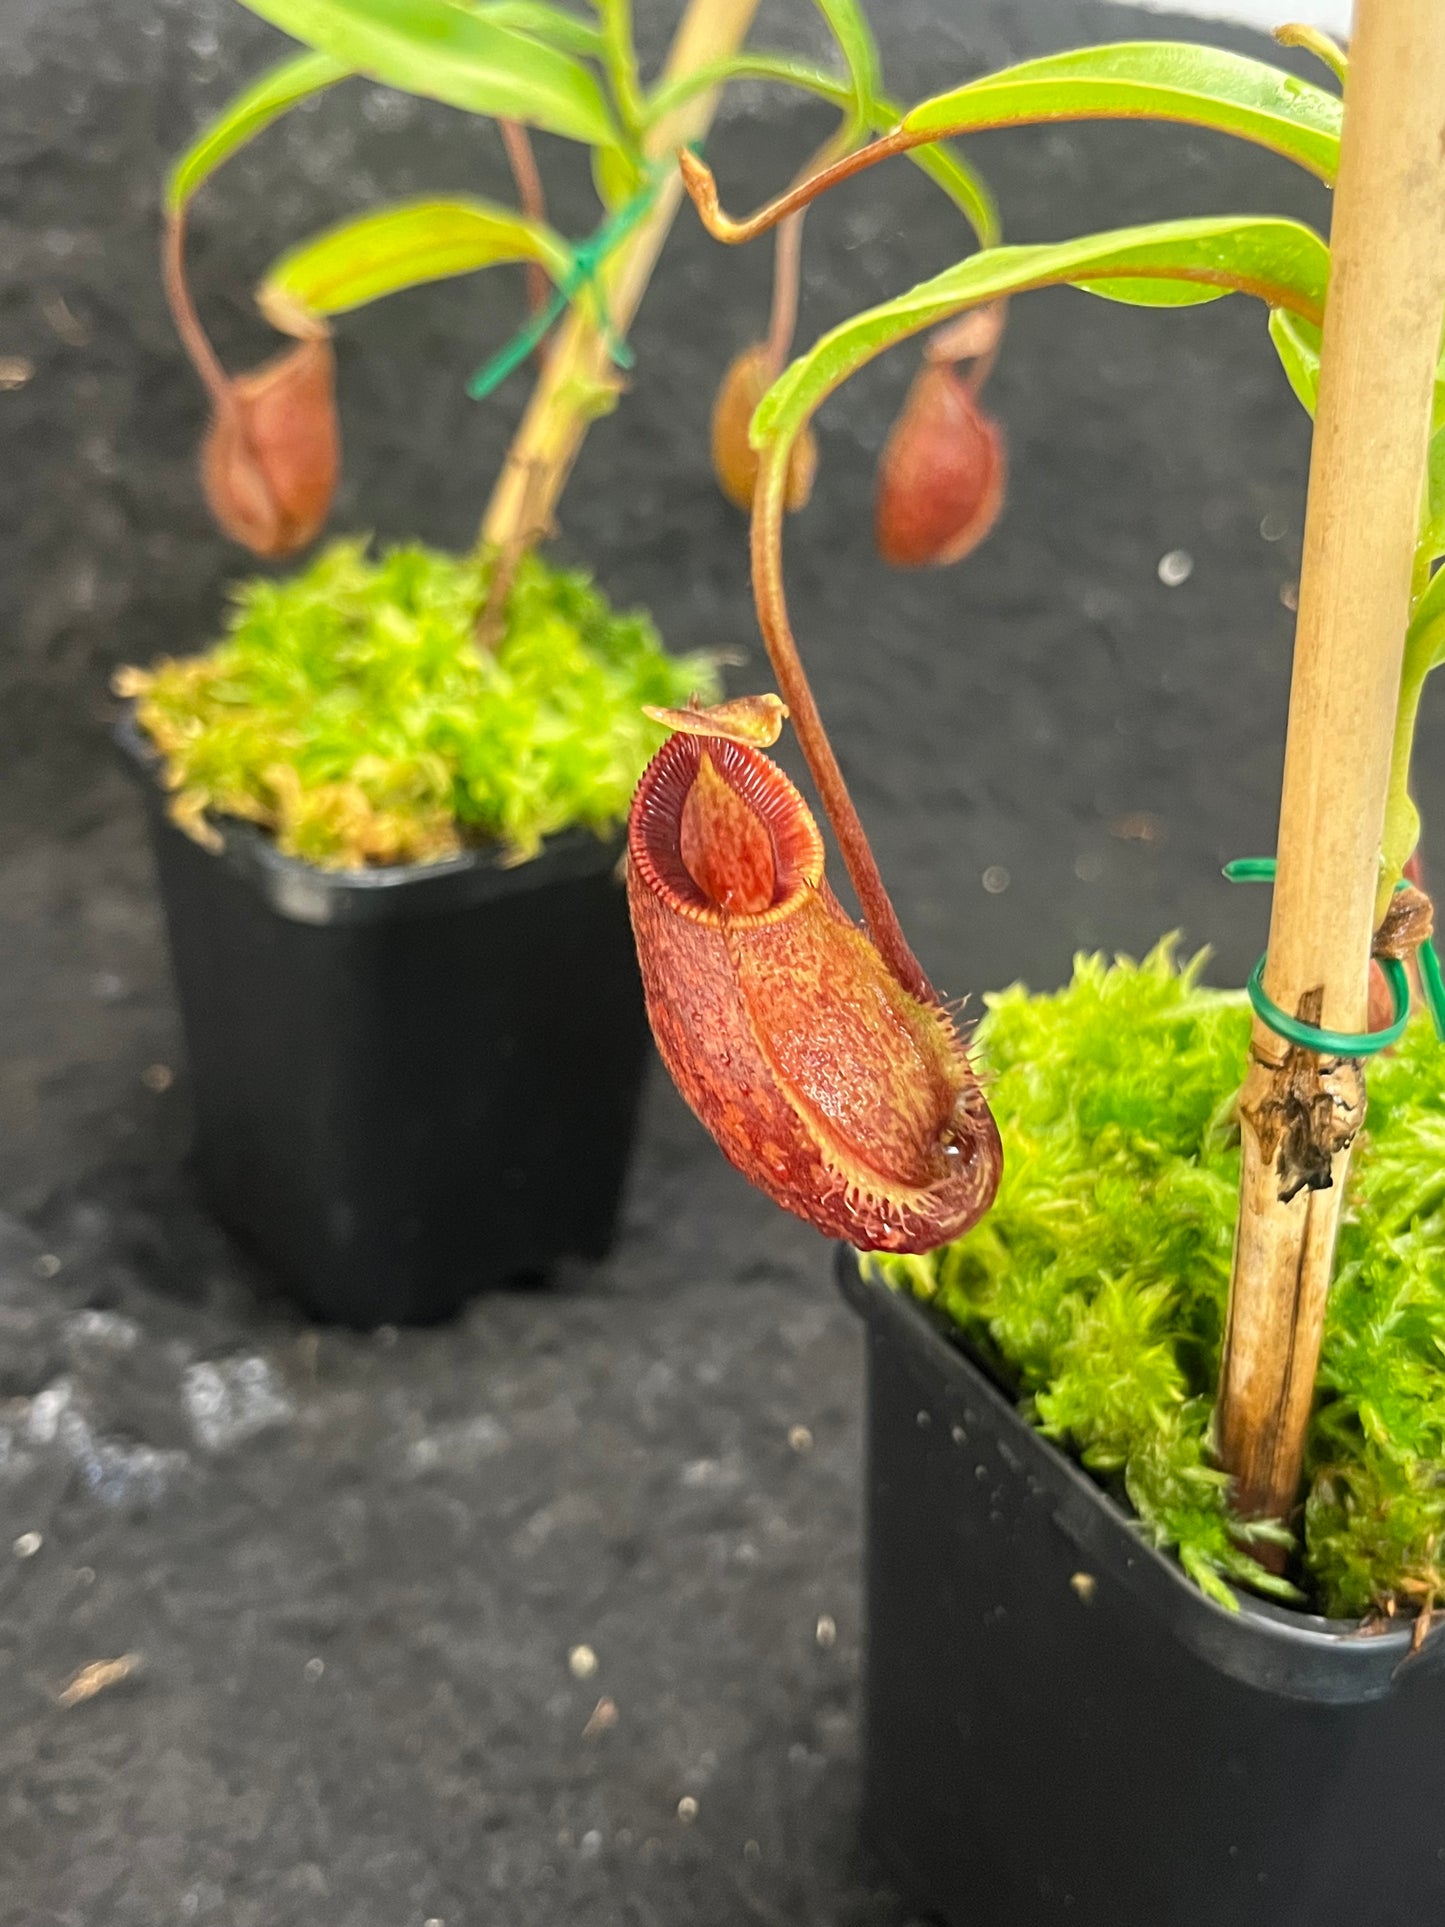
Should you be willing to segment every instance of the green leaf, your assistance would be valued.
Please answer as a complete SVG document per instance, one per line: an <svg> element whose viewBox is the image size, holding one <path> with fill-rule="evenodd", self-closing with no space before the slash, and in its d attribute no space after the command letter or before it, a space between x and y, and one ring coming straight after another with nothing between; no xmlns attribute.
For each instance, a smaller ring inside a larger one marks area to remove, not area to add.
<svg viewBox="0 0 1445 1927"><path fill-rule="evenodd" d="M593 145L618 138L600 86L590 70L570 56L527 35L505 28L451 0L244 0L253 11L312 47L383 83L475 113L506 116Z"/></svg>
<svg viewBox="0 0 1445 1927"><path fill-rule="evenodd" d="M1148 284L1171 279L1214 290L1251 293L1274 307L1285 306L1317 323L1322 314L1329 266L1328 249L1315 231L1293 221L1271 217L1229 217L1176 221L1108 232L1062 243L991 248L896 297L837 326L787 368L760 403L751 427L755 446L789 443L825 398L860 368L889 347L976 304L1052 285L1140 279Z"/></svg>
<svg viewBox="0 0 1445 1927"><path fill-rule="evenodd" d="M877 46L868 20L857 0L814 0L815 6L826 22L843 55L852 83L853 92L860 116L866 118L881 89L882 78Z"/></svg>
<svg viewBox="0 0 1445 1927"><path fill-rule="evenodd" d="M1433 434L1429 447L1427 517L1421 540L1431 559L1445 553L1445 427Z"/></svg>
<svg viewBox="0 0 1445 1927"><path fill-rule="evenodd" d="M1428 666L1433 669L1445 656L1445 567L1436 571L1416 605L1407 631L1406 646L1406 663L1424 649L1428 651Z"/></svg>
<svg viewBox="0 0 1445 1927"><path fill-rule="evenodd" d="M1081 290L1124 305L1170 308L1202 305L1226 297L1232 290L1224 287L1202 286L1195 282L1141 279L1099 279L1079 280L1071 283Z"/></svg>
<svg viewBox="0 0 1445 1927"><path fill-rule="evenodd" d="M173 166L166 185L166 206L173 212L184 206L209 176L242 147L293 106L349 76L352 70L328 54L310 52L282 61L242 92L209 124ZM493 26L522 34L584 57L601 57L602 37L596 28L562 8L537 0L495 0L472 10Z"/></svg>
<svg viewBox="0 0 1445 1927"><path fill-rule="evenodd" d="M907 158L947 193L961 209L973 228L981 247L997 246L1001 230L996 204L986 183L955 151L940 140L909 150ZM879 133L891 131L903 117L901 108L883 95L877 95L873 101L872 131Z"/></svg>
<svg viewBox="0 0 1445 1927"><path fill-rule="evenodd" d="M661 81L648 97L644 128L649 128L691 99L736 79L750 78L772 81L818 95L838 107L848 110L854 103L854 92L848 83L788 54L747 51L710 62L672 79Z"/></svg>
<svg viewBox="0 0 1445 1927"><path fill-rule="evenodd" d="M472 9L490 24L523 34L584 58L601 59L604 52L603 36L596 27L561 7L546 4L546 0L491 0Z"/></svg>
<svg viewBox="0 0 1445 1927"><path fill-rule="evenodd" d="M1093 47L1023 63L924 102L906 114L904 130L957 134L983 128L1046 121L1133 117L1180 121L1239 136L1281 153L1331 184L1338 168L1342 104L1338 97L1269 64L1214 48L1174 42L1142 42Z"/></svg>
<svg viewBox="0 0 1445 1927"><path fill-rule="evenodd" d="M531 221L503 207L480 201L424 201L399 205L366 214L325 231L284 254L270 267L257 295L264 312L277 317L298 308L310 315L334 315L412 286L505 262L535 259L559 283L569 271L572 254L564 241L544 224Z"/></svg>
<svg viewBox="0 0 1445 1927"><path fill-rule="evenodd" d="M603 59L612 97L620 120L628 135L635 140L640 139L644 111L633 25L632 0L591 0L599 20L603 44Z"/></svg>
<svg viewBox="0 0 1445 1927"><path fill-rule="evenodd" d="M886 110L880 100L881 74L877 49L868 20L856 0L814 0L842 54L848 70L847 82L790 54L747 50L715 61L659 85L648 99L645 126L651 126L683 103L712 88L740 78L771 80L810 92L855 115L860 123L881 127L896 125L897 109Z"/></svg>
<svg viewBox="0 0 1445 1927"><path fill-rule="evenodd" d="M347 77L348 69L329 55L309 52L281 62L240 93L205 128L173 166L166 183L165 203L168 211L179 212L208 177L243 146L299 102Z"/></svg>
<svg viewBox="0 0 1445 1927"><path fill-rule="evenodd" d="M1270 313L1269 332L1291 387L1308 414L1314 416L1318 391L1321 339L1320 329L1296 314L1277 308Z"/></svg>
<svg viewBox="0 0 1445 1927"><path fill-rule="evenodd" d="M594 187L603 207L614 213L641 191L648 179L646 167L629 150L619 146L600 146L592 149L591 170Z"/></svg>

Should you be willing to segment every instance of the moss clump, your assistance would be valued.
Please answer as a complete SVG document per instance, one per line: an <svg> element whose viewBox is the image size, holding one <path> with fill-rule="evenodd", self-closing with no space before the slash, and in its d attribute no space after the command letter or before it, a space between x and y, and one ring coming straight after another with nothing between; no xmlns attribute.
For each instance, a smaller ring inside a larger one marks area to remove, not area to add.
<svg viewBox="0 0 1445 1927"><path fill-rule="evenodd" d="M926 1257L870 1260L892 1282L929 1301L993 1356L1019 1385L1029 1418L1127 1496L1152 1542L1173 1551L1203 1589L1231 1604L1226 1579L1288 1594L1242 1547L1209 1449L1235 1218L1240 1146L1233 1111L1251 1022L1244 998L1200 986L1201 956L1180 970L1167 942L1140 964L1080 956L1070 986L1052 996L1031 996L1019 986L991 998L977 1042L1005 1142L1006 1172L994 1211L965 1238ZM1439 1571L1445 1511L1445 1052L1426 1020L1414 1020L1396 1051L1371 1063L1369 1124L1357 1150L1326 1329L1297 1576L1318 1609L1344 1618L1429 1602L1445 1590Z"/></svg>
<svg viewBox="0 0 1445 1927"><path fill-rule="evenodd" d="M126 671L116 686L136 698L138 719L161 752L177 822L207 841L211 814L244 818L269 828L282 851L330 869L439 860L478 843L497 842L514 860L534 855L544 837L574 825L605 833L623 819L636 778L666 733L641 715L642 705L680 706L694 692L711 699L716 678L706 658L670 658L645 615L615 613L584 575L553 569L533 555L521 561L508 601L506 632L493 654L477 649L473 629L491 564L411 545L371 556L364 539L332 543L304 572L283 581L253 580L239 586L227 638L203 655L163 661L151 671Z"/></svg>

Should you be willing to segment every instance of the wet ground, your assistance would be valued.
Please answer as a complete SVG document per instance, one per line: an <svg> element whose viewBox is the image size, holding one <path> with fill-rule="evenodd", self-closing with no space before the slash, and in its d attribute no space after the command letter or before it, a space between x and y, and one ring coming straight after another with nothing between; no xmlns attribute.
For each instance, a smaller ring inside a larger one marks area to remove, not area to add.
<svg viewBox="0 0 1445 1927"><path fill-rule="evenodd" d="M455 1328L363 1338L302 1325L198 1209L185 1166L187 1088L138 807L104 745L109 667L205 637L240 558L207 528L190 475L201 402L171 340L153 277L154 184L164 154L263 57L275 36L220 0L9 0L0 63L5 261L0 307L4 649L0 664L0 1699L0 1921L7 1927L299 1926L902 1927L906 1914L856 1840L859 1339L830 1286L827 1249L736 1180L660 1078L652 1086L621 1245L607 1266L478 1304ZM1018 303L991 396L1010 437L1012 500L992 543L947 576L889 577L865 545L871 469L913 365L905 350L824 413L816 504L789 531L795 617L842 754L924 964L951 993L1061 978L1076 946L1141 947L1172 926L1217 946L1215 977L1239 982L1263 940L1264 901L1218 880L1222 860L1271 846L1308 437L1250 304L1150 315L1063 293ZM634 394L592 437L564 510L564 543L620 599L647 600L676 644L752 648L742 527L712 490L703 435L713 383L765 312L766 255L723 255L684 217L638 329ZM347 321L341 348L349 475L337 525L464 542L519 398L467 412L458 383L517 319L514 287L409 296ZM197 214L196 280L233 363L261 348L243 296L271 250L371 193L499 184L494 147L446 112L339 95L235 164ZM1280 162L1181 130L1066 129L976 142L1016 240L1184 212L1272 208L1323 221L1322 192ZM811 217L804 333L937 267L959 250L955 217L902 167ZM907 96L1029 51L1172 28L1167 18L1087 5L876 6L893 87ZM761 200L827 125L753 91L732 107L712 146L731 204ZM566 154L547 151L559 223L581 233L590 215ZM1426 820L1445 803L1429 752L1439 715L1426 719ZM671 7L640 10L655 39Z"/></svg>

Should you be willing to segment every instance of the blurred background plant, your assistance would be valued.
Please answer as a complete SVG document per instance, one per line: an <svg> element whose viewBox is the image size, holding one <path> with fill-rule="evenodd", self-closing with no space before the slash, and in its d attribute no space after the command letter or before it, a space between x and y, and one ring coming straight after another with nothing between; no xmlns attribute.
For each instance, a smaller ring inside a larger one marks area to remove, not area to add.
<svg viewBox="0 0 1445 1927"><path fill-rule="evenodd" d="M495 705L502 684L534 693L528 729L537 744L568 744L562 763L638 773L662 732L582 695L610 670L584 630L577 654L552 655L550 675L538 676L537 611L574 601L579 585L534 563L518 596L520 559L554 528L555 508L590 421L616 406L632 358L625 339L682 194L673 152L705 137L722 86L746 78L814 95L838 110L838 124L812 166L841 159L901 117L884 90L875 42L858 0L815 0L838 46L842 71L832 73L794 55L741 49L758 0L692 0L659 75L642 74L628 0L597 0L585 13L537 0L245 0L259 14L306 44L234 98L175 163L166 186L164 269L171 312L212 407L201 467L207 498L222 529L263 557L293 554L325 525L340 466L331 335L334 319L391 293L505 264L525 265L530 319L471 379L467 392L481 400L532 356L538 365L533 395L492 488L472 565L433 554L423 571L476 599L447 594L447 703ZM469 808L470 783L427 725L414 735L393 676L347 684L358 718L353 756L336 733L338 664L395 658L413 610L390 594L424 567L414 548L369 568L351 544L298 584L294 598L247 590L238 631L212 666L185 659L121 678L161 752L179 823L202 833L207 811L234 811L277 828L285 847L331 865L424 859L469 839L501 833L514 855L534 850L543 827L616 821L618 783L603 782L606 809L587 804L574 784L494 812ZM410 199L360 213L285 250L264 273L256 294L262 314L295 344L252 373L229 376L212 349L185 280L186 229L193 198L223 163L282 116L351 79L372 81L495 120L505 144L518 204L475 198ZM746 418L786 355L797 305L799 222L789 223L780 246L769 340L743 356L724 386L723 439L746 454ZM600 213L592 234L571 241L550 224L531 129L586 147ZM942 144L916 157L985 242L997 237L992 201L977 176ZM287 620L314 604L316 584L346 576L346 648L337 654L285 637ZM653 649L647 672L656 701L717 693L700 659L669 672ZM288 648L286 677L235 673L257 648L256 610L267 607L272 645ZM459 803L449 834L429 814L448 786ZM795 463L794 500L805 499L815 456L804 448ZM429 800L404 832L396 815L422 795ZM495 659L484 673L467 660L476 649ZM442 615L431 609L433 662ZM495 772L503 788L518 773L511 764ZM746 504L746 475L728 490Z"/></svg>

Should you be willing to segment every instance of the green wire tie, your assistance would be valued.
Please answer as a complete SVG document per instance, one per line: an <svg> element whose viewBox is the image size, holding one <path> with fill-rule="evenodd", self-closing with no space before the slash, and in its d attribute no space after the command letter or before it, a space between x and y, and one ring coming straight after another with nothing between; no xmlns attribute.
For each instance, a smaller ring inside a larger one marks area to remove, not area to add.
<svg viewBox="0 0 1445 1927"><path fill-rule="evenodd" d="M1247 988L1252 1007L1262 1021L1287 1042L1328 1056L1361 1057L1376 1054L1399 1042L1409 1018L1410 988L1404 965L1399 959L1378 958L1392 993L1394 1020L1383 1030L1366 1033L1349 1033L1317 1027L1289 1015L1269 997L1262 983L1267 956L1261 956L1250 977ZM1438 1039L1445 1041L1445 977L1432 939L1428 939L1418 947L1417 956L1425 998ZM1224 865L1223 874L1230 882L1273 881L1276 869L1274 858L1241 858ZM1407 886L1403 878L1395 885L1396 891Z"/></svg>
<svg viewBox="0 0 1445 1927"><path fill-rule="evenodd" d="M584 286L591 286L598 306L600 331L610 360L623 371L634 366L634 353L614 330L597 277L601 264L651 208L668 169L655 167L642 189L597 228L591 237L573 247L569 269L544 308L527 322L468 381L466 391L471 400L485 399L530 355Z"/></svg>

